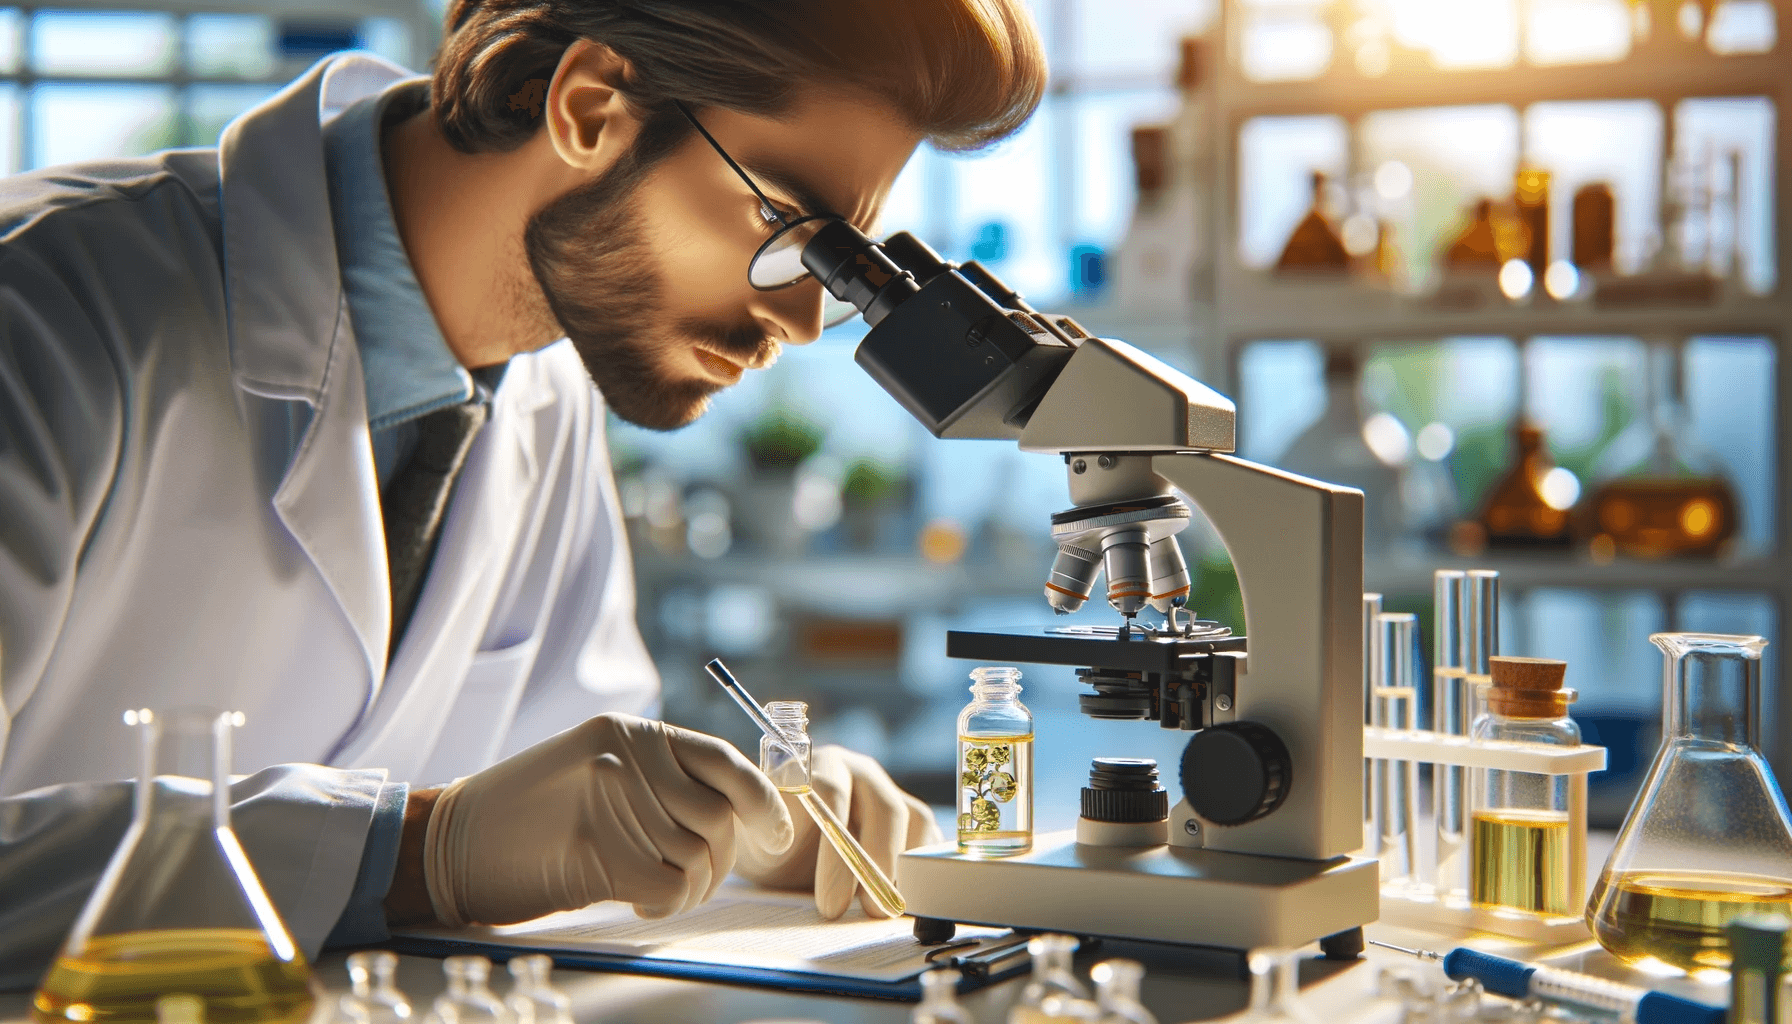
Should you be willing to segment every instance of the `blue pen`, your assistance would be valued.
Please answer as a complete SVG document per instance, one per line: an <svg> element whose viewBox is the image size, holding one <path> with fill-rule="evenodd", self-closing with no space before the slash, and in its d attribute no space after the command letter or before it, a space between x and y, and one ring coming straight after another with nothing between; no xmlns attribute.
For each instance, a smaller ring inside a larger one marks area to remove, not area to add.
<svg viewBox="0 0 1792 1024"><path fill-rule="evenodd" d="M1477 979L1487 991L1514 999L1536 998L1549 1002L1563 1002L1613 1013L1639 1024L1723 1024L1726 1009L1676 996L1563 969L1526 963L1460 946L1446 954L1402 947L1370 939L1372 944L1422 958L1440 961L1447 976L1454 980Z"/></svg>

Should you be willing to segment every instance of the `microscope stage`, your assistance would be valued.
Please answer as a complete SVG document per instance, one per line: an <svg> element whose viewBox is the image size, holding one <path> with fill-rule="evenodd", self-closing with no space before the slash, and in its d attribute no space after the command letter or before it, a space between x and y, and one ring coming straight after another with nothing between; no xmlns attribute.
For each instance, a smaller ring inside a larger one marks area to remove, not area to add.
<svg viewBox="0 0 1792 1024"><path fill-rule="evenodd" d="M1186 669L1185 659L1221 652L1245 652L1246 637L1230 636L1213 639L1194 639L1136 634L1125 640L1102 635L1032 630L1009 633L953 631L947 633L947 657L957 659L1098 667L1111 670L1177 674Z"/></svg>
<svg viewBox="0 0 1792 1024"><path fill-rule="evenodd" d="M1372 859L1345 856L1319 862L1169 846L1127 848L1077 844L1074 830L1036 835L1033 850L1012 857L992 858L959 854L955 841L909 851L901 856L897 877L910 915L957 922L1245 950L1263 946L1296 947L1375 921L1379 907L1379 863Z"/></svg>

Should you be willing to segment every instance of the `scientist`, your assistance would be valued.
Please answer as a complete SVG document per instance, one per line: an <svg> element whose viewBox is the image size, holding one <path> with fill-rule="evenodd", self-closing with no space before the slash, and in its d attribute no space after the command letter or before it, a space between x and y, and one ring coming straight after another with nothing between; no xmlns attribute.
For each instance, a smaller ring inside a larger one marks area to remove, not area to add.
<svg viewBox="0 0 1792 1024"><path fill-rule="evenodd" d="M849 872L736 749L717 739L652 721L658 681L636 629L630 563L605 447L605 414L668 430L701 416L711 395L820 333L823 291L811 278L768 292L749 285L748 262L781 223L831 213L870 230L895 177L919 142L971 148L1013 133L1039 103L1045 75L1040 41L1019 0L456 0L429 80L360 54L331 57L226 128L220 146L22 174L0 185L0 983L28 987L52 955L128 822L135 745L118 718L125 708L207 705L246 713L236 744L235 822L262 880L305 949L382 939L393 923L508 922L615 898L657 916L700 904L732 869L771 885L812 887L823 915L843 914L855 893ZM816 753L817 783L887 870L901 849L938 836L930 815L871 759L827 747Z"/></svg>

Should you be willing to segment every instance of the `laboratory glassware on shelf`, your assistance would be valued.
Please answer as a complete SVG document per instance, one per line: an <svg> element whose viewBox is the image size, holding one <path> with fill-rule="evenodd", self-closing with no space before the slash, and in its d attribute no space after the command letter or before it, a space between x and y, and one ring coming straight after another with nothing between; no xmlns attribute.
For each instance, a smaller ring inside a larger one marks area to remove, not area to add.
<svg viewBox="0 0 1792 1024"><path fill-rule="evenodd" d="M1091 976L1096 985L1099 1013L1098 1024L1159 1024L1156 1018L1141 1002L1141 986L1145 970L1139 962L1128 959L1110 959L1097 964L1091 970Z"/></svg>
<svg viewBox="0 0 1792 1024"><path fill-rule="evenodd" d="M346 965L352 991L342 997L343 1008L356 1007L365 1015L366 1024L401 1024L413 1017L413 1008L405 994L396 987L395 978L398 961L397 955L388 951L357 951L347 957Z"/></svg>
<svg viewBox="0 0 1792 1024"><path fill-rule="evenodd" d="M959 850L997 856L1030 850L1033 838L1033 761L1034 725L1032 713L1019 700L1021 671L1013 667L980 667L971 672L973 698L957 719L958 778L957 829Z"/></svg>
<svg viewBox="0 0 1792 1024"><path fill-rule="evenodd" d="M516 1017L518 1024L574 1024L570 998L551 984L552 958L544 953L513 957L506 965L514 983L505 1000Z"/></svg>
<svg viewBox="0 0 1792 1024"><path fill-rule="evenodd" d="M1275 265L1276 273L1313 274L1344 274L1350 270L1351 259L1338 231L1324 211L1328 178L1323 172L1313 171L1311 177L1312 200L1308 211L1292 232Z"/></svg>
<svg viewBox="0 0 1792 1024"><path fill-rule="evenodd" d="M1364 551L1382 552L1402 533L1404 512L1400 499L1403 489L1403 470L1382 457L1366 440L1365 425L1371 414L1364 409L1359 390L1361 362L1356 350L1346 345L1327 348L1322 368L1327 402L1318 419L1299 434L1275 461L1278 467L1300 475L1354 487L1364 492Z"/></svg>
<svg viewBox="0 0 1792 1024"><path fill-rule="evenodd" d="M1080 944L1074 936L1048 933L1031 938L1027 947L1032 960L1032 972L1008 1018L1009 1024L1054 1024L1058 1022L1095 1022L1099 1012L1097 1005L1091 1001L1088 989L1077 978L1073 969L1073 957Z"/></svg>
<svg viewBox="0 0 1792 1024"><path fill-rule="evenodd" d="M1569 776L1482 768L1474 773L1471 854L1472 902L1550 915L1574 915L1580 908L1571 902L1570 875L1585 876L1585 826L1575 827L1570 815ZM1568 706L1577 698L1574 690L1563 687L1566 663L1559 660L1498 656L1491 658L1491 685L1484 690L1488 710L1475 721L1472 736L1477 740L1508 741L1579 747L1579 728L1568 715Z"/></svg>
<svg viewBox="0 0 1792 1024"><path fill-rule="evenodd" d="M1594 472L1605 479L1588 495L1581 528L1594 559L1604 561L1619 555L1638 558L1715 557L1722 555L1741 524L1740 504L1734 489L1723 474L1718 458L1694 445L1683 393L1683 361L1679 345L1654 342L1647 351L1648 410L1614 439Z"/></svg>
<svg viewBox="0 0 1792 1024"><path fill-rule="evenodd" d="M1663 742L1623 826L1587 906L1588 921L1598 941L1618 959L1631 963L1657 962L1691 972L1729 967L1730 951L1724 926L1735 917L1763 912L1792 913L1792 824L1782 792L1759 748L1762 652L1767 642L1759 636L1659 632L1649 638L1665 655Z"/></svg>
<svg viewBox="0 0 1792 1024"><path fill-rule="evenodd" d="M1571 545L1570 512L1574 496L1558 491L1548 479L1555 466L1548 451L1544 431L1521 418L1514 426L1514 456L1512 464L1489 488L1479 516L1479 524L1487 547L1561 549Z"/></svg>
<svg viewBox="0 0 1792 1024"><path fill-rule="evenodd" d="M189 995L201 1003L195 1010L210 1024L297 1024L310 1017L319 991L307 961L274 908L230 827L230 729L241 725L242 715L187 707L171 711L131 710L123 719L140 733L141 757L132 822L34 997L37 1021L145 1022L157 1020L158 998L174 992Z"/></svg>
<svg viewBox="0 0 1792 1024"><path fill-rule="evenodd" d="M446 991L436 997L429 1012L425 1015L424 1024L518 1024L516 1015L489 987L491 961L483 956L460 955L444 958L442 967L447 983Z"/></svg>
<svg viewBox="0 0 1792 1024"><path fill-rule="evenodd" d="M910 1015L911 1024L975 1024L975 1017L955 998L962 973L955 968L937 968L924 972L920 977L922 998Z"/></svg>

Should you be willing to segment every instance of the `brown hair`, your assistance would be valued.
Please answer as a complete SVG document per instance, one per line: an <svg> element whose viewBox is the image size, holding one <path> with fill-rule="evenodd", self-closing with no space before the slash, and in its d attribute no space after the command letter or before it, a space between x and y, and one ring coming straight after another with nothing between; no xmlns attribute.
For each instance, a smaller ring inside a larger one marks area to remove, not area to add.
<svg viewBox="0 0 1792 1024"><path fill-rule="evenodd" d="M787 107L799 86L817 83L858 89L891 103L910 124L939 148L960 151L983 147L1016 131L1036 109L1046 85L1043 46L1021 0L452 0L432 80L433 115L450 144L465 152L512 150L533 135L540 122L542 91L568 45L582 37L606 44L629 64L629 77L622 87L637 109L663 116L674 100L774 116Z"/></svg>

